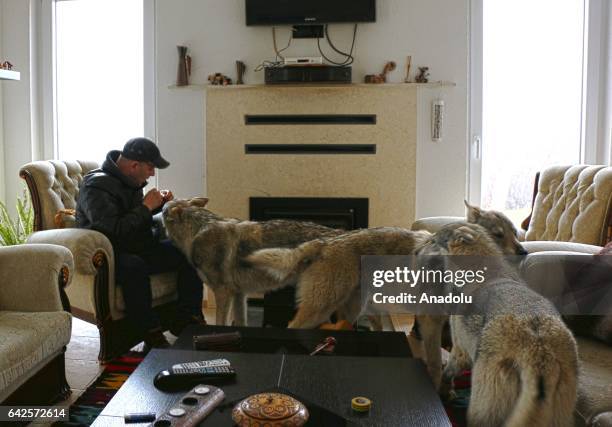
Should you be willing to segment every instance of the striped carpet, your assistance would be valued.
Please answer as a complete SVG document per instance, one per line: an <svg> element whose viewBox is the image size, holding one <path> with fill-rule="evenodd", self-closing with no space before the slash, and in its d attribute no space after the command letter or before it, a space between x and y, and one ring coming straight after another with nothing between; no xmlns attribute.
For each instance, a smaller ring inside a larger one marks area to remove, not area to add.
<svg viewBox="0 0 612 427"><path fill-rule="evenodd" d="M106 365L104 370L100 375L69 408L69 421L65 422L56 422L52 426L89 426L102 411L118 390L123 385L130 375L144 358L144 354L137 352L131 352L123 356L114 359Z"/></svg>

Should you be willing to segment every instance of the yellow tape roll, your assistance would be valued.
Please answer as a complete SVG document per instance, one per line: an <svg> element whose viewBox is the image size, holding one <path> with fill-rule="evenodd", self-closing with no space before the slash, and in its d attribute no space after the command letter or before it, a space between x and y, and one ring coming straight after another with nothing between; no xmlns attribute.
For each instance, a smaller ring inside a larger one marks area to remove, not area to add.
<svg viewBox="0 0 612 427"><path fill-rule="evenodd" d="M371 400L365 397L354 397L351 401L351 405L353 410L359 412L366 412L370 410L372 404Z"/></svg>

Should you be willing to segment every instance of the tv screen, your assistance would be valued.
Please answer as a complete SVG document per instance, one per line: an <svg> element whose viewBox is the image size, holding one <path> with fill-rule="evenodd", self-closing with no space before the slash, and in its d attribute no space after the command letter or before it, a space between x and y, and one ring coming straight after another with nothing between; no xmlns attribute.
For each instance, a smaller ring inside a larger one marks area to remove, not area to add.
<svg viewBox="0 0 612 427"><path fill-rule="evenodd" d="M357 22L375 22L376 13L375 0L245 0L246 8L246 22L247 26L258 25L284 25L337 23L346 22L350 23Z"/></svg>

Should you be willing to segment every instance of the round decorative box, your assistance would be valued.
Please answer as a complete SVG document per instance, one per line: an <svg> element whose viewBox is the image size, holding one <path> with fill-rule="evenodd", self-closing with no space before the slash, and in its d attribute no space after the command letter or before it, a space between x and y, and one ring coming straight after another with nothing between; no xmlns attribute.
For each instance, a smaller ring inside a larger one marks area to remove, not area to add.
<svg viewBox="0 0 612 427"><path fill-rule="evenodd" d="M307 408L300 402L292 397L281 393L262 393L250 396L238 403L234 408L232 412L232 419L239 427L301 427L307 422L309 415Z"/></svg>

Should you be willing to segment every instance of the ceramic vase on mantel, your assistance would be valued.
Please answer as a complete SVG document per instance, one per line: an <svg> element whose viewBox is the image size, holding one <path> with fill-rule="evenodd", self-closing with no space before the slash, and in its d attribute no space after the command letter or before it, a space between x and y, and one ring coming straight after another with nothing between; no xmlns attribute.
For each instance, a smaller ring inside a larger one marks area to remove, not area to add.
<svg viewBox="0 0 612 427"><path fill-rule="evenodd" d="M191 57L187 53L187 46L177 46L179 58L178 64L178 68L176 86L187 86L189 83L189 79L191 72Z"/></svg>

